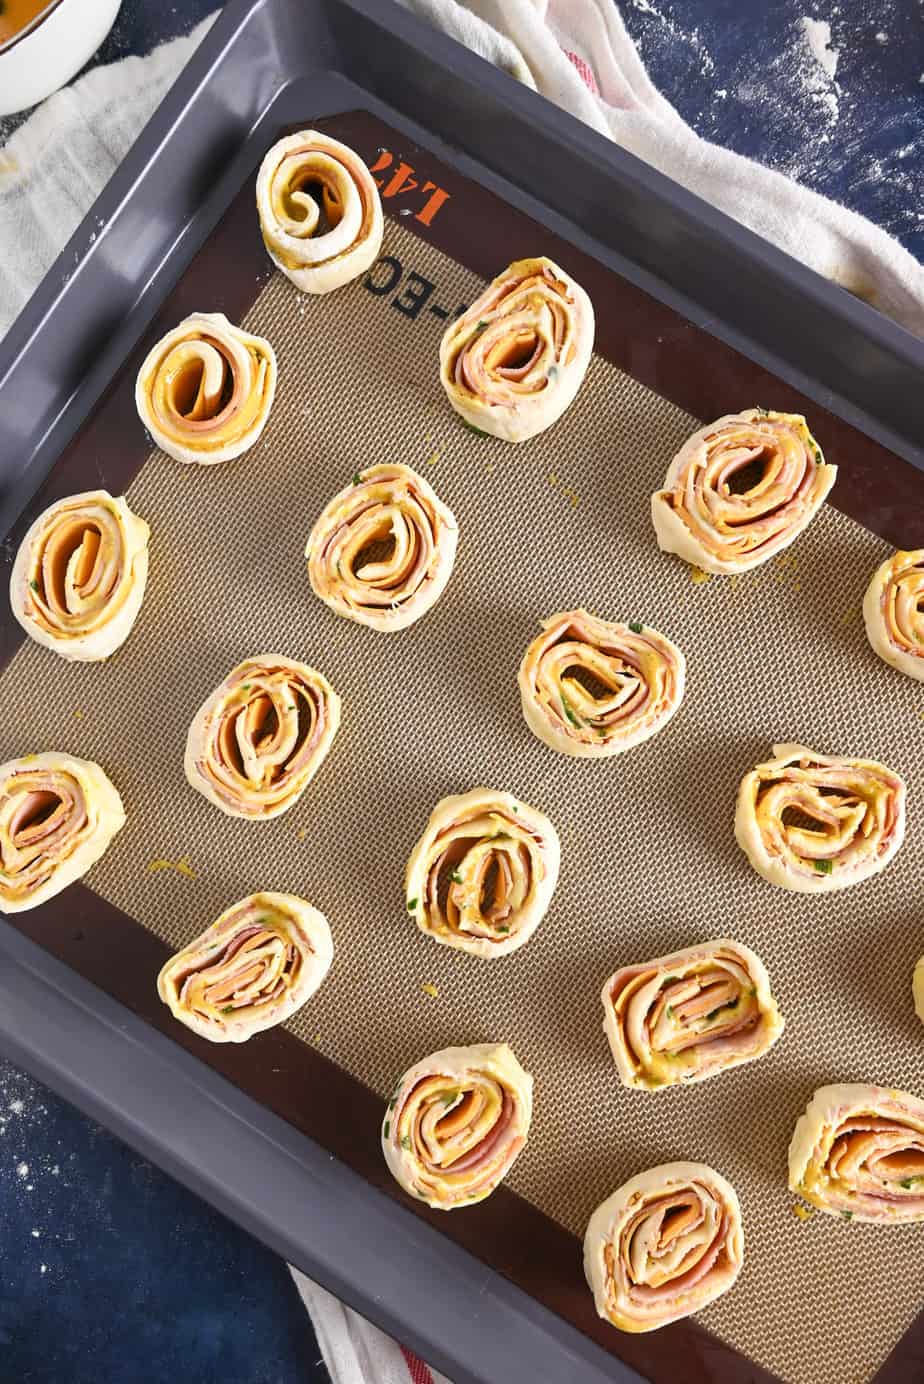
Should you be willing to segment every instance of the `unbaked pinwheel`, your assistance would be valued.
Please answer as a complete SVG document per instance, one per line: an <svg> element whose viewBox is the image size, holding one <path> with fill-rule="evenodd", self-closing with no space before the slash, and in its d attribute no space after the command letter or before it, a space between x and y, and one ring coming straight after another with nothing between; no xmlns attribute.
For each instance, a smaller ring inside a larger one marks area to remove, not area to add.
<svg viewBox="0 0 924 1384"><path fill-rule="evenodd" d="M834 484L838 467L824 463L822 454L802 415L754 409L723 417L698 431L687 441L669 466L663 487L651 497L652 518L660 548L714 575L736 574L758 566L792 543L810 522Z"/></svg>
<svg viewBox="0 0 924 1384"><path fill-rule="evenodd" d="M16 619L31 638L70 661L102 661L120 647L129 634L141 606L147 578L149 529L145 521L132 513L123 497L115 498L104 490L81 493L55 502L36 519L23 539L13 566L10 587L11 608Z"/></svg>
<svg viewBox="0 0 924 1384"><path fill-rule="evenodd" d="M916 680L924 680L924 549L908 551L899 550L881 564L872 577L863 602L863 612L867 635L872 648L885 662Z"/></svg>
<svg viewBox="0 0 924 1384"><path fill-rule="evenodd" d="M177 1020L211 1042L244 1042L255 1033L285 1021L311 997L323 982L333 959L333 945L329 925L323 915L302 898L286 893L260 892L245 897L227 909L210 927L165 963L158 977L158 994Z"/></svg>
<svg viewBox="0 0 924 1384"><path fill-rule="evenodd" d="M228 815L258 820L274 818L293 806L324 761L340 723L340 698L319 671L279 655L263 654L245 660L232 671L196 712L188 734L184 766L189 783Z"/></svg>
<svg viewBox="0 0 924 1384"><path fill-rule="evenodd" d="M584 1243L584 1269L599 1315L622 1331L635 1333L652 1331L702 1309L733 1286L742 1266L744 1247L739 1201L733 1187L711 1167L697 1162L674 1162L655 1167L630 1179L595 1210L588 1223Z"/></svg>
<svg viewBox="0 0 924 1384"><path fill-rule="evenodd" d="M530 730L551 749L573 757L602 758L618 754L647 740L665 726L681 704L685 682L685 659L679 648L660 632L639 622L627 624L606 621L579 609L556 614L543 622L542 631L528 646L518 676L523 713Z"/></svg>
<svg viewBox="0 0 924 1384"><path fill-rule="evenodd" d="M264 158L257 179L256 198L262 236L271 259L303 293L324 294L344 285L369 269L378 255L383 235L383 219L378 189L366 165L351 148L317 131L309 129L284 138L271 147Z"/></svg>
<svg viewBox="0 0 924 1384"><path fill-rule="evenodd" d="M582 382L592 354L594 335L594 311L587 293L550 259L543 257L517 261L497 276L470 308L446 329L440 347L441 381L452 406L471 427L511 442L524 442L552 425L574 399Z"/></svg>
<svg viewBox="0 0 924 1384"><path fill-rule="evenodd" d="M330 501L314 525L306 546L309 579L313 590L335 613L384 632L406 628L429 610L443 592L453 569L458 533L455 517L425 480L404 464L376 465L357 473L353 483Z"/></svg>
<svg viewBox="0 0 924 1384"><path fill-rule="evenodd" d="M451 1210L483 1200L490 1195L507 1173L527 1140L531 1118L533 1081L506 1043L444 1048L419 1062L402 1075L386 1110L382 1127L382 1147L389 1170L404 1190L438 1210Z"/></svg>
<svg viewBox="0 0 924 1384"><path fill-rule="evenodd" d="M732 940L720 939L672 953L649 962L625 967L609 978L603 988L604 1027L623 1086L647 1090L700 1081L763 1055L782 1034L784 1022L771 991L769 978L761 959L749 948Z"/></svg>
<svg viewBox="0 0 924 1384"><path fill-rule="evenodd" d="M819 893L846 888L880 872L902 845L905 828L905 785L900 776L878 761L817 754L801 744L774 745L774 758L745 774L738 789L734 836L759 874L778 887L796 892Z"/></svg>
<svg viewBox="0 0 924 1384"><path fill-rule="evenodd" d="M915 964L912 979L912 993L915 1012L918 1018L924 1023L924 955Z"/></svg>
<svg viewBox="0 0 924 1384"><path fill-rule="evenodd" d="M24 756L0 766L0 912L11 913L27 910L49 899L86 873L103 853L126 819L121 798L102 768L93 762L54 751Z"/></svg>
<svg viewBox="0 0 924 1384"><path fill-rule="evenodd" d="M440 943L487 959L505 955L525 945L544 916L557 883L561 850L556 830L544 814L507 793L479 787L465 794L446 797L438 803L408 862L405 876L406 908L421 930Z"/></svg>
<svg viewBox="0 0 924 1384"><path fill-rule="evenodd" d="M214 464L228 461L244 453L259 439L268 418L275 394L277 371L275 352L267 340L236 327L221 313L193 313L152 347L138 374L135 395L138 414L157 445L175 460L188 463Z"/></svg>
<svg viewBox="0 0 924 1384"><path fill-rule="evenodd" d="M818 1088L796 1124L789 1149L789 1188L823 1212L850 1220L889 1224L924 1221L924 1101L903 1091L873 1085L845 1083Z"/></svg>

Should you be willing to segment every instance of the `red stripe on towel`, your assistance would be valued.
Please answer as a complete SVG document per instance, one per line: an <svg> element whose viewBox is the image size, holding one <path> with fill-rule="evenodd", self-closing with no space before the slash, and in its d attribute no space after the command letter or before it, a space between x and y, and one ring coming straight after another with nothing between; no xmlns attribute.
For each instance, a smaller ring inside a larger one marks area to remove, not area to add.
<svg viewBox="0 0 924 1384"><path fill-rule="evenodd" d="M427 1365L414 1354L402 1346L401 1350L408 1368L411 1384L434 1384L432 1373Z"/></svg>
<svg viewBox="0 0 924 1384"><path fill-rule="evenodd" d="M593 71L584 59L574 52L569 50L563 50L566 56L577 70L584 83L593 94L599 95L599 89Z"/></svg>

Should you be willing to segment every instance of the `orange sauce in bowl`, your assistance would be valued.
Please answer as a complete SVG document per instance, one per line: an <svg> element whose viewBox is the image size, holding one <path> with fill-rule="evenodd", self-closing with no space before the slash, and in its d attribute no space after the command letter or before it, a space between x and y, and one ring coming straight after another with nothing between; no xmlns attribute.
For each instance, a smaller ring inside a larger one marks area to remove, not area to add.
<svg viewBox="0 0 924 1384"><path fill-rule="evenodd" d="M0 0L0 46L6 43L31 24L44 10L52 8L54 0Z"/></svg>

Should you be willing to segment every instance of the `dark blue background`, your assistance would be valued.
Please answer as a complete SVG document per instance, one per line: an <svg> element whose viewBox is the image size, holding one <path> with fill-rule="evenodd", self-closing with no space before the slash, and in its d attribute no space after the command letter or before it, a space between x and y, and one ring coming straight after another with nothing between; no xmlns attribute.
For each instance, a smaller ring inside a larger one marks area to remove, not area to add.
<svg viewBox="0 0 924 1384"><path fill-rule="evenodd" d="M0 1207L2 1274L0 1297L0 1379L5 1384L220 1384L320 1384L328 1379L307 1319L282 1262L97 1127L10 1066L0 1063ZM622 12L656 83L701 135L770 164L869 216L924 257L924 11L918 0L842 1L826 6L807 0L663 0L627 0ZM110 61L186 31L215 6L212 0L127 0L97 60ZM829 20L839 59L836 90L821 76L800 33L804 14Z"/></svg>

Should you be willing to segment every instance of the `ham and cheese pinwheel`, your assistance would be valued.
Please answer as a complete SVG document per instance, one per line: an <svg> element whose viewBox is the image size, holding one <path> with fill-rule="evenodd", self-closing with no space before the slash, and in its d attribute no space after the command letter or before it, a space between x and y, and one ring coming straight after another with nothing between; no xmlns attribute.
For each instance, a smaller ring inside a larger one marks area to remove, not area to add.
<svg viewBox="0 0 924 1384"><path fill-rule="evenodd" d="M602 990L603 1024L622 1083L627 1087L647 1090L700 1081L763 1055L782 1034L784 1022L771 991L768 974L760 958L746 946L726 938L675 952L649 962L623 967L607 980Z"/></svg>
<svg viewBox="0 0 924 1384"><path fill-rule="evenodd" d="M557 882L560 859L559 839L551 822L538 810L506 793L482 788L443 799L436 807L406 866L405 883L407 910L421 930L440 943L487 959L509 954L526 943L545 914Z"/></svg>
<svg viewBox="0 0 924 1384"><path fill-rule="evenodd" d="M340 723L340 698L318 670L279 655L265 654L252 657L238 665L200 707L190 727L183 766L189 783L228 815L258 820L274 818L293 806L324 761Z"/></svg>
<svg viewBox="0 0 924 1384"><path fill-rule="evenodd" d="M912 979L912 993L915 1012L917 1017L924 1023L924 955L917 962L914 969Z"/></svg>
<svg viewBox="0 0 924 1384"><path fill-rule="evenodd" d="M121 798L102 768L97 763L54 752L31 754L0 766L0 912L11 913L27 910L51 898L86 873L101 856L126 819Z"/></svg>
<svg viewBox="0 0 924 1384"><path fill-rule="evenodd" d="M71 661L95 661L105 659L121 646L129 634L142 604L148 571L148 524L131 512L125 500L100 489L59 500L44 511L30 527L18 551L11 576L10 597L14 617L32 639Z"/></svg>
<svg viewBox="0 0 924 1384"><path fill-rule="evenodd" d="M511 442L524 442L552 425L575 398L586 372L593 350L594 312L587 293L551 260L541 257L514 262L493 281L471 307L445 330L440 349L441 381L453 408L474 428Z"/></svg>
<svg viewBox="0 0 924 1384"><path fill-rule="evenodd" d="M245 897L226 910L213 924L166 963L158 976L158 994L177 1020L211 1042L244 1042L255 1033L285 1021L311 997L323 982L333 959L333 945L329 925L323 915L302 898L287 893L260 892Z"/></svg>
<svg viewBox="0 0 924 1384"><path fill-rule="evenodd" d="M533 1081L506 1043L446 1048L420 1061L401 1077L385 1113L382 1128L382 1147L389 1170L404 1190L438 1210L452 1210L484 1200L507 1174L527 1139L531 1119Z"/></svg>
<svg viewBox="0 0 924 1384"><path fill-rule="evenodd" d="M899 550L881 564L873 576L864 597L863 612L867 636L874 651L887 663L916 680L924 680L924 549L909 551Z"/></svg>
<svg viewBox="0 0 924 1384"><path fill-rule="evenodd" d="M276 356L268 341L234 326L222 313L195 313L185 319L155 345L146 358L137 376L135 398L140 418L158 446L176 460L188 463L217 464L238 457L256 443L267 421L274 398L277 375Z"/></svg>
<svg viewBox="0 0 924 1384"><path fill-rule="evenodd" d="M700 1310L733 1286L742 1266L744 1243L739 1202L733 1187L708 1165L692 1162L674 1162L655 1167L630 1179L595 1210L588 1223L584 1243L584 1269L599 1315L622 1331L635 1333L652 1331Z"/></svg>
<svg viewBox="0 0 924 1384"><path fill-rule="evenodd" d="M878 761L817 754L801 744L774 745L774 758L747 773L739 786L735 820L735 837L758 873L777 887L797 892L818 893L846 888L880 872L902 845L905 829L905 785L900 776Z"/></svg>
<svg viewBox="0 0 924 1384"><path fill-rule="evenodd" d="M458 533L455 517L425 480L404 464L375 465L357 474L353 483L330 501L315 524L307 542L308 575L313 591L336 613L384 632L408 627L429 610L443 592L453 569Z"/></svg>
<svg viewBox="0 0 924 1384"><path fill-rule="evenodd" d="M682 701L685 682L685 660L681 650L665 636L647 625L608 622L579 609L556 614L543 622L542 631L527 648L518 676L523 713L530 730L551 749L573 757L603 758L623 752L653 736L671 719Z"/></svg>
<svg viewBox="0 0 924 1384"><path fill-rule="evenodd" d="M270 148L262 163L257 180L256 199L263 241L272 260L303 293L326 294L366 272L377 258L383 235L383 218L378 190L366 165L351 148L317 131L307 130L282 139ZM326 222L318 234L322 211Z"/></svg>
<svg viewBox="0 0 924 1384"><path fill-rule="evenodd" d="M817 1090L796 1124L789 1149L789 1189L825 1213L852 1220L884 1224L924 1221L924 1101L903 1091L871 1085L846 1083L827 1086Z"/></svg>
<svg viewBox="0 0 924 1384"><path fill-rule="evenodd" d="M808 525L834 484L838 468L826 462L802 415L751 409L721 418L691 436L669 466L663 487L651 497L652 518L660 548L712 574L736 574L756 567L792 543Z"/></svg>

